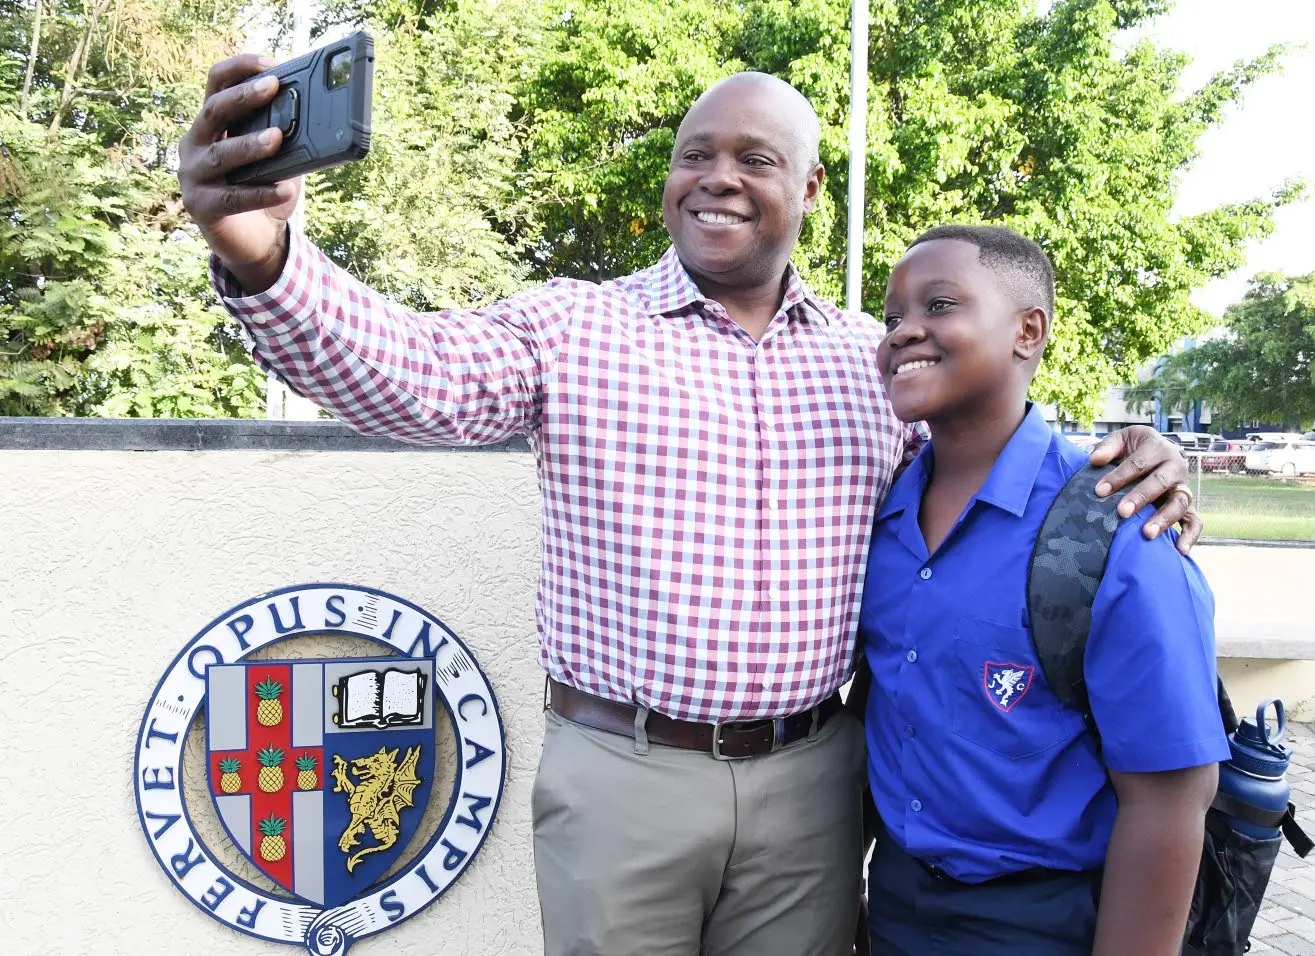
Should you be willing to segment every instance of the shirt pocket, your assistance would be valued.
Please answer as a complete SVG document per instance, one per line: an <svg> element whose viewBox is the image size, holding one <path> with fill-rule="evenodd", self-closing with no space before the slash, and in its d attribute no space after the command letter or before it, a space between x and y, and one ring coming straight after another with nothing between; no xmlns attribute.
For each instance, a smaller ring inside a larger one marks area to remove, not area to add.
<svg viewBox="0 0 1315 956"><path fill-rule="evenodd" d="M1083 732L1085 726L1081 715L1063 705L1050 691L1036 658L1029 629L969 618L959 623L946 666L953 683L949 698L953 712L952 730L957 736L994 753L1016 761L1035 756Z"/></svg>

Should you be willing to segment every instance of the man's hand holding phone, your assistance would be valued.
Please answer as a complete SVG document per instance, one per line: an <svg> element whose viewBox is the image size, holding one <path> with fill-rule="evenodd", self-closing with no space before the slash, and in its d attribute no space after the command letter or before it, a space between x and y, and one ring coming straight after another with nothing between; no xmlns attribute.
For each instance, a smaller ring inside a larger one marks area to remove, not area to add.
<svg viewBox="0 0 1315 956"><path fill-rule="evenodd" d="M364 158L370 151L374 50L371 35L360 30L276 66L270 57L236 56L213 67L208 76L205 105L180 144L180 178L185 206L199 226L211 248L250 293L265 291L282 272L287 248L287 221L294 211L304 174Z"/></svg>
<svg viewBox="0 0 1315 956"><path fill-rule="evenodd" d="M283 134L275 127L230 138L226 131L246 115L271 103L280 86L277 77L250 78L274 66L272 58L241 54L215 65L208 74L205 104L179 145L179 176L184 204L214 253L234 275L248 293L262 292L272 285L283 269L287 248L287 222L294 212L301 187L300 176L269 185L231 185L227 177L232 170L278 154Z"/></svg>

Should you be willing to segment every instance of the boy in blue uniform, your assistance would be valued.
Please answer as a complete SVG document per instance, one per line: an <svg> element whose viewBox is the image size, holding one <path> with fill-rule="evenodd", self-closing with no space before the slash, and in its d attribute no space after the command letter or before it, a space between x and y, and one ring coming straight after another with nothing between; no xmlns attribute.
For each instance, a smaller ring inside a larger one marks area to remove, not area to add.
<svg viewBox="0 0 1315 956"><path fill-rule="evenodd" d="M933 229L916 240L892 273L885 301L886 334L877 361L898 416L928 423L933 439L892 489L877 516L859 628L874 679L866 716L870 784L883 825L868 877L874 955L942 956L1167 956L1178 953L1202 849L1204 816L1216 788L1218 762L1230 756L1217 705L1211 593L1194 563L1178 554L1170 535L1147 541L1135 519L1120 525L1094 606L1084 672L1100 743L1078 713L1060 704L1047 685L1033 648L1026 610L1026 569L1045 512L1069 476L1086 465L1086 455L1052 431L1026 397L1050 330L1054 271L1039 246L1005 229L950 226Z"/></svg>

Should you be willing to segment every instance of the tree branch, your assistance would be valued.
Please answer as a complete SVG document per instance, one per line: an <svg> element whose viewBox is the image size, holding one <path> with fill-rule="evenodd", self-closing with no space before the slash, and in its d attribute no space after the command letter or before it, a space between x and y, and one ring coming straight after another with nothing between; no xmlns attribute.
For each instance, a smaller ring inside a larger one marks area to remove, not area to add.
<svg viewBox="0 0 1315 956"><path fill-rule="evenodd" d="M92 40L99 25L100 19L108 9L112 0L93 0L90 14L86 26L68 63L68 70L59 103L54 113L49 130L53 134L58 132L64 116L77 92L77 88L86 72L92 48Z"/></svg>
<svg viewBox="0 0 1315 956"><path fill-rule="evenodd" d="M39 51L43 11L43 0L36 0L34 19L33 33L20 100L19 114L22 119L27 121L30 89L34 73L35 64L38 57Z"/></svg>

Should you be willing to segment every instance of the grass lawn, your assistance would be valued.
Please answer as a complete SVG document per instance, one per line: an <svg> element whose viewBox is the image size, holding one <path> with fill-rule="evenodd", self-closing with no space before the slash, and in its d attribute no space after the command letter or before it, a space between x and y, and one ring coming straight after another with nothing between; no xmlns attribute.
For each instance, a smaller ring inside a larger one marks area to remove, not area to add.
<svg viewBox="0 0 1315 956"><path fill-rule="evenodd" d="M1197 505L1205 521L1205 536L1251 539L1315 541L1315 481L1283 480L1263 477L1208 475L1202 476Z"/></svg>

